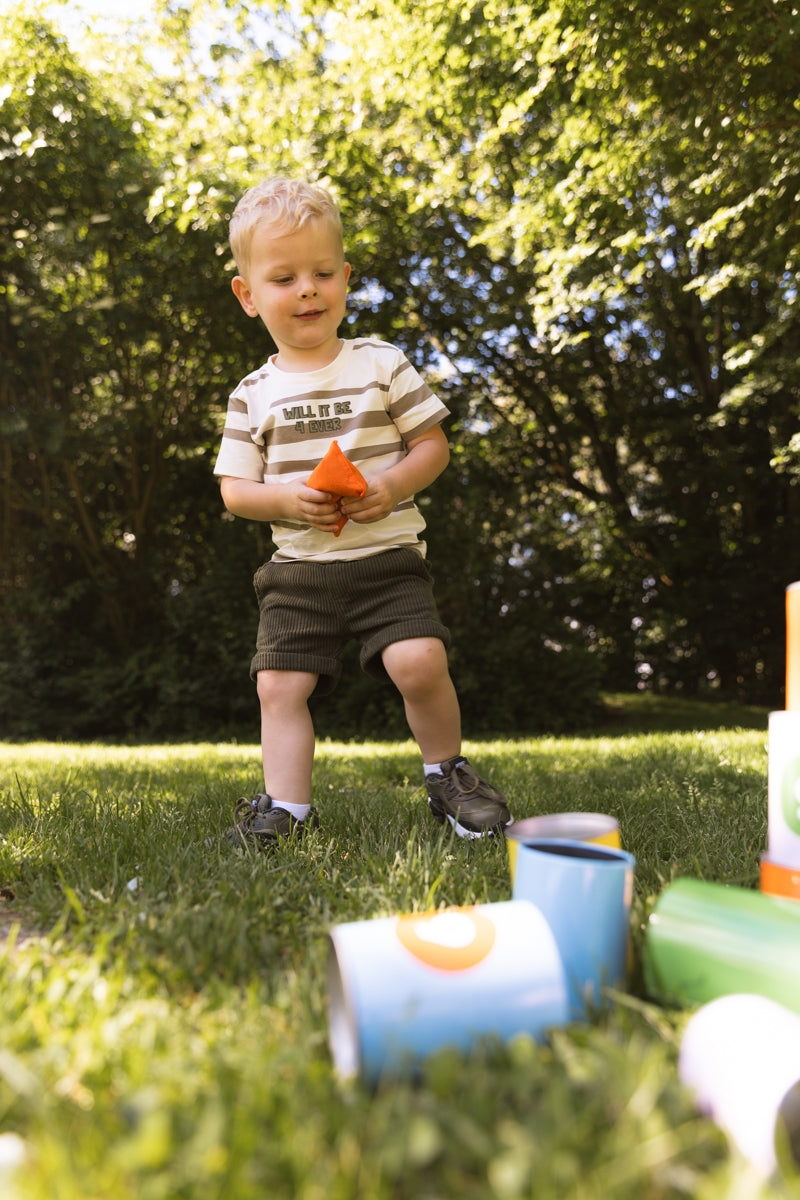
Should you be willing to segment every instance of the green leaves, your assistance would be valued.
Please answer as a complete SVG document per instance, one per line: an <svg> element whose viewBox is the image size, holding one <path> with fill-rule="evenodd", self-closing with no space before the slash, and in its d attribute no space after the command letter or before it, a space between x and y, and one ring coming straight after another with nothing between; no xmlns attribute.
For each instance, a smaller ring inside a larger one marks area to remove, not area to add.
<svg viewBox="0 0 800 1200"><path fill-rule="evenodd" d="M270 350L264 335L237 315L228 287L227 216L242 190L271 171L326 180L340 198L354 275L346 331L398 341L451 405L461 468L425 495L431 550L464 672L467 721L484 721L482 697L501 664L512 700L502 720L560 722L558 680L582 678L580 708L589 710L600 666L607 682L746 692L774 704L783 678L778 612L800 532L791 465L800 404L796 106L798 19L785 4L624 5L618 0L557 4L307 0L301 6L196 0L158 7L158 20L116 39L87 35L79 55L39 16L10 17L3 51L0 293L3 406L2 540L7 711L36 724L36 707L67 684L35 679L50 645L67 643L70 677L107 681L125 660L127 722L204 711L208 720L231 721L229 705L212 711L220 664L189 685L179 656L198 664L196 613L225 610L229 587L209 580L207 547L229 578L248 581L253 557L270 552L264 530L222 526L210 468L227 391ZM235 633L219 630L229 689L249 656L246 581ZM533 713L519 661L548 665L558 645L557 668ZM338 699L343 714L365 711L357 683ZM83 712L94 711L97 687L86 684ZM476 599L477 638L466 596Z"/></svg>

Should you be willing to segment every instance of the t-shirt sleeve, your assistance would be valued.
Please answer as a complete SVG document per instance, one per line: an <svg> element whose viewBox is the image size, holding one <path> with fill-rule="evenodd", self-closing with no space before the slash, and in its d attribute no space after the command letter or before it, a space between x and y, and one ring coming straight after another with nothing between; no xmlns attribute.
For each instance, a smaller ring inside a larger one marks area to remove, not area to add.
<svg viewBox="0 0 800 1200"><path fill-rule="evenodd" d="M389 414L406 442L410 441L444 420L449 414L449 410L430 388L407 358L401 354L392 375L389 397Z"/></svg>
<svg viewBox="0 0 800 1200"><path fill-rule="evenodd" d="M264 482L264 461L262 448L253 441L250 430L248 409L244 400L234 392L229 400L221 443L214 469L216 475L248 479L259 482Z"/></svg>

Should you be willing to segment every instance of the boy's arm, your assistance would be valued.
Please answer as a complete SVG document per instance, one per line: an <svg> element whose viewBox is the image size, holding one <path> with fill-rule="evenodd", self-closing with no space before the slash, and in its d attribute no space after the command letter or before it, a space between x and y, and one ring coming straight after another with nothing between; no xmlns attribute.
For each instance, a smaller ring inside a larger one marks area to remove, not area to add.
<svg viewBox="0 0 800 1200"><path fill-rule="evenodd" d="M220 483L221 495L226 508L235 516L265 522L280 520L291 520L306 523L327 533L337 529L340 515L329 493L321 492L299 483L268 484L231 476L222 476Z"/></svg>
<svg viewBox="0 0 800 1200"><path fill-rule="evenodd" d="M368 523L384 519L394 510L397 504L429 486L442 472L449 462L450 452L446 436L440 425L436 425L407 443L407 455L399 462L381 474L368 479L368 488L365 498L345 498L341 503L341 512L358 523Z"/></svg>

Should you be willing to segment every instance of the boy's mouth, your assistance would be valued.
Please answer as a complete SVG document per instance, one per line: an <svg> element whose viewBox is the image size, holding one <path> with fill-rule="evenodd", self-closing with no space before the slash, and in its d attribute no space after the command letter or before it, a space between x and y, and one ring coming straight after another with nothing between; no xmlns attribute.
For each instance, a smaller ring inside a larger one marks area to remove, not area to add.
<svg viewBox="0 0 800 1200"><path fill-rule="evenodd" d="M308 310L297 314L297 318L301 321L311 321L323 315L324 310Z"/></svg>

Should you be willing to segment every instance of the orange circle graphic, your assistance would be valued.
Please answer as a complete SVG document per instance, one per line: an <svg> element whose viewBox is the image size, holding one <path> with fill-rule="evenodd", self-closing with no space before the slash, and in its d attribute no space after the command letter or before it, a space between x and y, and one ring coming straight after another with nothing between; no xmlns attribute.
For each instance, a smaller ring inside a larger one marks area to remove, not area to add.
<svg viewBox="0 0 800 1200"><path fill-rule="evenodd" d="M417 959L426 965L442 971L463 971L476 966L485 959L493 947L495 939L495 926L489 918L472 908L453 908L430 913L405 915L397 918L396 929L398 940Z"/></svg>

